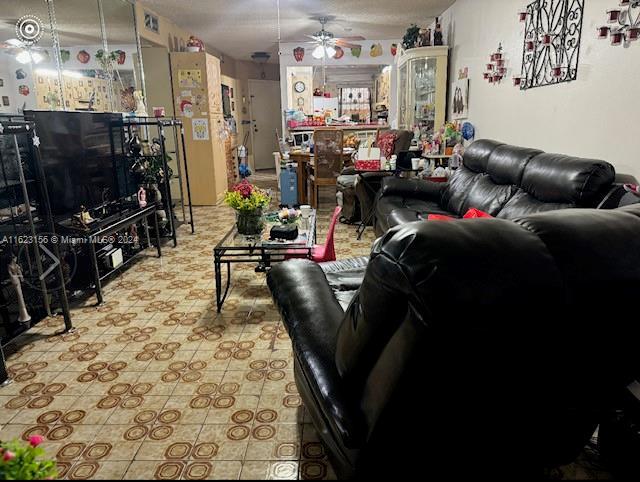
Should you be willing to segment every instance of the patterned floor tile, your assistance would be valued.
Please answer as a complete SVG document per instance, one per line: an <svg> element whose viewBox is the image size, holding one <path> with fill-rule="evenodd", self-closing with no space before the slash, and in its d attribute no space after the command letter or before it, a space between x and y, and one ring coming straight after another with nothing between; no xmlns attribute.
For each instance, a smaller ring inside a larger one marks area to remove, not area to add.
<svg viewBox="0 0 640 482"><path fill-rule="evenodd" d="M8 366L15 383L0 389L0 440L25 439L34 434L45 435L44 450L58 461L61 476L71 479L251 479L327 478L334 474L311 425L302 424L305 412L293 378L293 362L290 342L265 282L265 276L250 265L234 265L231 291L221 314L216 313L212 249L234 223L234 212L226 206L194 208L196 233L192 236L185 225L180 230L178 248L166 247L160 260L151 252L105 285L105 304L95 307L93 297L71 312L76 332L60 335L61 320L56 318L41 323L30 332L30 337L8 348ZM368 254L373 238L371 229L360 242L355 239L355 227L338 225L336 234L338 258ZM318 239L323 241L332 209L330 201L321 207ZM263 187L274 187L274 175L256 175Z"/></svg>

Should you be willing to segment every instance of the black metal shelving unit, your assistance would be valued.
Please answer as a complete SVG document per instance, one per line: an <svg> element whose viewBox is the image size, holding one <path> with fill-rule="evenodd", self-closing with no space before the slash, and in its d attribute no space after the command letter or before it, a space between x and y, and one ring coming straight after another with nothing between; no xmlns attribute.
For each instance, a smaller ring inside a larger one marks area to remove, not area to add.
<svg viewBox="0 0 640 482"><path fill-rule="evenodd" d="M161 186L162 202L169 221L169 226L174 245L177 246L177 228L184 223L189 223L193 235L195 232L188 166L185 143L183 122L174 118L132 117L126 117L116 123L113 127L124 130L124 135L120 136L121 140L121 152L131 160L157 157L153 155L143 155L129 156L127 145L136 132L142 142L151 144L152 133L150 129L155 129L160 144L163 163L164 181ZM171 189L171 180L177 178L171 176L167 158L171 154L176 156L177 176L180 192L180 207L182 211L182 221L178 220L175 211L174 200ZM171 131L176 149L172 151L167 151L166 140L167 129ZM187 221L185 206L188 206L189 216ZM185 195L183 187L186 187L186 204Z"/></svg>
<svg viewBox="0 0 640 482"><path fill-rule="evenodd" d="M73 329L65 286L66 277L63 268L64 260L55 241L51 241L56 234L38 148L39 143L34 124L16 116L0 116L0 254L1 262L0 290L0 384L7 384L10 380L6 369L3 348L44 319L54 314L54 309L64 317L65 333ZM9 266L19 266L24 278L16 284L9 271ZM30 319L24 322L19 322L21 296Z"/></svg>

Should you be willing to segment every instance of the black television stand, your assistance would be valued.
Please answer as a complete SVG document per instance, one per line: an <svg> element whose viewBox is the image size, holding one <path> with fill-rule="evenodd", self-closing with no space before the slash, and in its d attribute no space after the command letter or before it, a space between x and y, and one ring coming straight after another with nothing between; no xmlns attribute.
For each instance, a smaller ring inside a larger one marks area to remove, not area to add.
<svg viewBox="0 0 640 482"><path fill-rule="evenodd" d="M72 219L59 223L61 234L74 238L89 247L94 283L94 287L98 306L103 303L102 281L125 267L135 259L142 250L125 260L118 266L101 275L97 253L98 247L109 243L110 238L120 231L140 222L144 226L146 238L149 246L151 246L148 222L148 216L152 217L154 222L155 240L158 258L162 256L159 225L157 216L158 204L152 203L143 208L135 208L126 210L118 214L111 215L103 219L95 221L89 225L88 229L76 226Z"/></svg>

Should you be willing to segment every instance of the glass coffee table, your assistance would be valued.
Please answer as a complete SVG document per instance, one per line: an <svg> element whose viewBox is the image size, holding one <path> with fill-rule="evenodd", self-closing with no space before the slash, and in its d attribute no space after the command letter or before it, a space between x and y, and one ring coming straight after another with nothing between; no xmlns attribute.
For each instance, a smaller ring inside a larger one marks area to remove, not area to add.
<svg viewBox="0 0 640 482"><path fill-rule="evenodd" d="M284 261L289 251L293 251L294 256L300 258L311 258L316 239L316 211L312 210L308 220L301 219L297 221L299 233L298 239L291 241L269 240L269 234L272 226L277 223L267 221L262 234L254 236L247 236L239 233L235 224L214 249L214 258L217 312L220 313L223 305L228 295L231 284L231 265L237 263L249 263L256 264L256 272L265 272L271 267L272 263ZM226 267L226 285L223 290L222 281L224 264Z"/></svg>

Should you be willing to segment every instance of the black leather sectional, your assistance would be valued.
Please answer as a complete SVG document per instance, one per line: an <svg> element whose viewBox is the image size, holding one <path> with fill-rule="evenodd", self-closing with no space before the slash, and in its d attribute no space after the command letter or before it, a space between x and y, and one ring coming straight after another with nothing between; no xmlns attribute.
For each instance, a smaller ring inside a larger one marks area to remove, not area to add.
<svg viewBox="0 0 640 482"><path fill-rule="evenodd" d="M443 214L460 218L470 208L476 208L498 218L513 219L531 214L559 209L595 207L607 195L615 179L615 169L607 162L546 153L539 150L508 145L493 140L480 140L470 145L464 156L464 167L456 171L448 183L441 184L424 181L393 178L385 178L376 204L375 228L378 236L397 225L424 219L430 214Z"/></svg>
<svg viewBox="0 0 640 482"><path fill-rule="evenodd" d="M370 258L319 266L308 261L289 261L272 268L267 280L293 344L296 381L306 408L331 454L339 476L404 476L415 473L449 479L482 478L519 480L543 476L551 467L574 460L599 423L620 406L620 395L638 372L638 324L634 302L640 291L640 204L613 210L567 209L506 219L482 219L453 222L417 222L394 227L376 242ZM520 199L534 195L560 206L583 200L576 190L552 198L550 189L535 189L522 180ZM580 170L560 174L577 187ZM610 178L611 171L603 163L592 176ZM472 175L463 171L458 183ZM590 176L584 176L581 183L589 185ZM492 210L490 203L478 207Z"/></svg>

